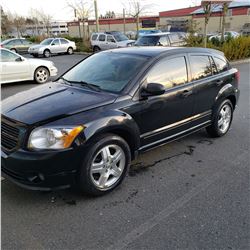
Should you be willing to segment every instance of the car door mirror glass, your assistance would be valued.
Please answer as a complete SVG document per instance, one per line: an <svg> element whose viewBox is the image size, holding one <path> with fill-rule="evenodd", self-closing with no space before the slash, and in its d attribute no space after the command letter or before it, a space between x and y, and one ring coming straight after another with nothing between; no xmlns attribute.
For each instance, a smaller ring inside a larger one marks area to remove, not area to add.
<svg viewBox="0 0 250 250"><path fill-rule="evenodd" d="M56 43L52 43L51 46L54 46L55 44Z"/></svg>
<svg viewBox="0 0 250 250"><path fill-rule="evenodd" d="M165 93L165 88L162 84L156 83L149 83L144 89L143 87L142 94L141 92L142 97L150 96L161 95Z"/></svg>
<svg viewBox="0 0 250 250"><path fill-rule="evenodd" d="M14 60L18 62L24 61L22 57L19 57Z"/></svg>

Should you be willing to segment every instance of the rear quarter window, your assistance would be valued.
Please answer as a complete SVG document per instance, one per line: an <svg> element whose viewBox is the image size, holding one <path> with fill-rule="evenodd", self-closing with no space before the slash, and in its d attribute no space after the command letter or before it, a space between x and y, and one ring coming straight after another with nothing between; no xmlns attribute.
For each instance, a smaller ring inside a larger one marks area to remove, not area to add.
<svg viewBox="0 0 250 250"><path fill-rule="evenodd" d="M215 65L217 69L218 74L219 73L227 71L229 69L229 65L227 61L224 59L217 57L213 57Z"/></svg>
<svg viewBox="0 0 250 250"><path fill-rule="evenodd" d="M96 34L92 35L92 36L91 40L94 41L97 39L98 35Z"/></svg>

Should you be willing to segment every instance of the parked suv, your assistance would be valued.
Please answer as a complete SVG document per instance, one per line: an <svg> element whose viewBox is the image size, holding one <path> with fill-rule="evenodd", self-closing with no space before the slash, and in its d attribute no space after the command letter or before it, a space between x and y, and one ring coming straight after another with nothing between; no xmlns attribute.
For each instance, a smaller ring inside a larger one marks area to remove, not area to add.
<svg viewBox="0 0 250 250"><path fill-rule="evenodd" d="M186 44L185 40L186 36L186 34L182 32L164 32L166 33L151 34L147 34L140 37L138 39L135 43L134 45L137 46L182 46Z"/></svg>
<svg viewBox="0 0 250 250"><path fill-rule="evenodd" d="M153 47L147 48L133 47L106 51L91 55L72 68L55 82L37 87L4 100L2 106L2 167L3 175L21 186L33 189L48 190L55 188L64 188L76 184L82 191L94 195L104 194L114 189L122 182L129 168L131 160L135 158L138 153L174 140L204 128L212 136L219 137L225 135L229 130L239 95L238 84L239 75L237 69L231 67L222 53L215 50L199 48L175 48Z"/></svg>
<svg viewBox="0 0 250 250"><path fill-rule="evenodd" d="M70 55L74 53L74 50L76 50L76 47L75 42L69 40L64 38L48 38L44 40L38 45L35 45L29 48L28 52L32 55L32 56L37 57L40 55L41 55L47 58L52 54L66 53Z"/></svg>
<svg viewBox="0 0 250 250"><path fill-rule="evenodd" d="M94 52L97 52L101 50L106 50L110 49L126 47L132 45L134 42L134 40L131 40L121 32L117 32L113 31L115 32L96 33L93 33L91 36L91 45Z"/></svg>

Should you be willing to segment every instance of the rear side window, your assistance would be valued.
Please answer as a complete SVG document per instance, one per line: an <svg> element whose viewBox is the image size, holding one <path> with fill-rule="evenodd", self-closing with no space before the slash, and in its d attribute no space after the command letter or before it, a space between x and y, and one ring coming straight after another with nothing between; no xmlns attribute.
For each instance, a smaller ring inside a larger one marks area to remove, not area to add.
<svg viewBox="0 0 250 250"><path fill-rule="evenodd" d="M190 58L192 74L192 80L198 80L212 75L212 69L209 58L208 56L202 56L198 55L200 56L191 56Z"/></svg>
<svg viewBox="0 0 250 250"><path fill-rule="evenodd" d="M7 43L9 45L17 45L21 44L21 41L18 39L14 39L16 40L13 40Z"/></svg>
<svg viewBox="0 0 250 250"><path fill-rule="evenodd" d="M106 39L106 35L99 35L99 39L97 40L101 41L105 41Z"/></svg>
<svg viewBox="0 0 250 250"><path fill-rule="evenodd" d="M60 39L62 45L63 44L68 44L69 42L65 39Z"/></svg>
<svg viewBox="0 0 250 250"><path fill-rule="evenodd" d="M91 37L92 41L95 41L97 38L98 36L99 35L96 34L92 35L92 39Z"/></svg>
<svg viewBox="0 0 250 250"><path fill-rule="evenodd" d="M228 70L228 65L227 61L217 57L215 57L213 58L218 72L219 73L223 72Z"/></svg>
<svg viewBox="0 0 250 250"><path fill-rule="evenodd" d="M166 90L167 89L183 84L187 82L187 70L185 57L175 57L177 58L168 59L164 59L162 60L154 66L153 67L150 71L147 77L147 82L150 83L159 83L165 86Z"/></svg>

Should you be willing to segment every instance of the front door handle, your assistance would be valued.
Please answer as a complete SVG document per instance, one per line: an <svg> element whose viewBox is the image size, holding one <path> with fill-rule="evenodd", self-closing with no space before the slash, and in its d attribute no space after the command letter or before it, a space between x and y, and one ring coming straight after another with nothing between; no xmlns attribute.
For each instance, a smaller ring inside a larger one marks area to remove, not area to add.
<svg viewBox="0 0 250 250"><path fill-rule="evenodd" d="M193 91L191 90L185 90L181 93L181 97L185 98L191 95L192 95Z"/></svg>
<svg viewBox="0 0 250 250"><path fill-rule="evenodd" d="M222 80L217 80L216 83L217 87L218 86L222 85L224 81Z"/></svg>

